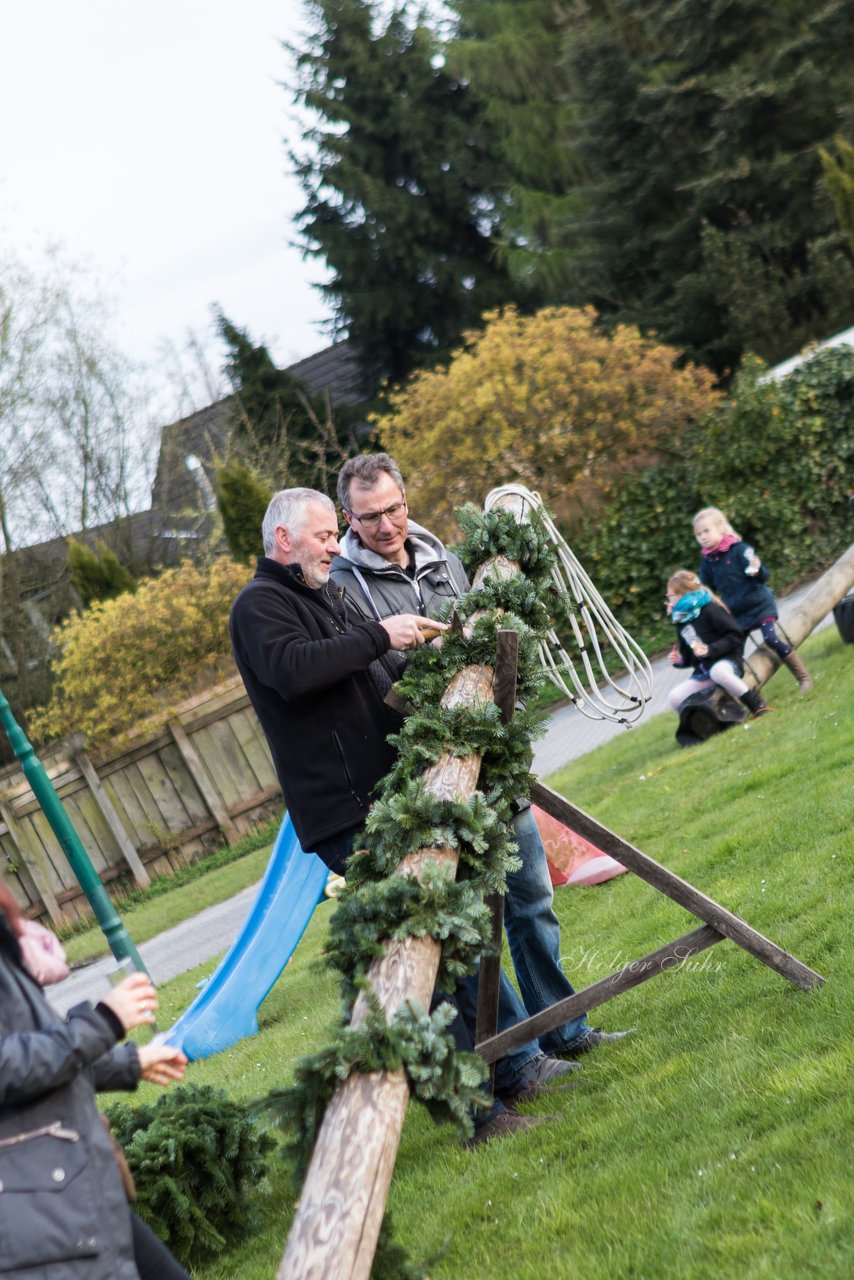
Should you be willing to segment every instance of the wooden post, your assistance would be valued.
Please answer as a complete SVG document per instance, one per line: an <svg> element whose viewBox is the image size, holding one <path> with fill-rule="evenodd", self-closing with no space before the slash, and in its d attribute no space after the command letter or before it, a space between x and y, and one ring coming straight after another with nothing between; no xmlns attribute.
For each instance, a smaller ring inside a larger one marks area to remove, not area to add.
<svg viewBox="0 0 854 1280"><path fill-rule="evenodd" d="M122 822L86 751L82 747L72 745L72 756L87 784L91 793L113 834L138 886L144 888L150 887L150 878L141 860L138 852L132 843Z"/></svg>
<svg viewBox="0 0 854 1280"><path fill-rule="evenodd" d="M480 959L475 1039L476 1045L495 1035L498 1021L500 994L501 957L504 911L504 895L497 893L486 896L486 902L492 914L492 940L495 953ZM494 687L494 700L500 711L503 723L508 723L515 712L518 665L518 632L504 629L498 632ZM491 1063L490 1080L494 1084L494 1065Z"/></svg>
<svg viewBox="0 0 854 1280"><path fill-rule="evenodd" d="M787 613L784 620L786 632L792 645L797 648L812 631L854 585L854 543L816 582L801 603ZM755 688L765 683L780 665L780 659L763 645L750 659L750 666L744 678Z"/></svg>
<svg viewBox="0 0 854 1280"><path fill-rule="evenodd" d="M334 1094L322 1122L278 1274L278 1280L369 1280L406 1108L408 1087L399 1072L353 1076ZM369 985L389 1020L408 998L428 1008L440 960L440 944L430 938L409 938L389 943L385 954L374 962L368 973ZM427 792L439 798L469 799L477 784L481 760L477 753L461 759L447 752L424 775ZM470 705L493 698L494 669L485 666L465 668L451 681L441 703L446 706ZM394 873L421 878L426 862L437 863L454 877L458 860L456 850L425 848L405 857ZM509 578L518 575L520 565L498 557L482 567L474 585L489 577ZM358 997L350 1024L359 1026L369 1009L364 996ZM522 505L512 500L505 504L519 515Z"/></svg>
<svg viewBox="0 0 854 1280"><path fill-rule="evenodd" d="M324 1116L279 1271L277 1280L368 1280L372 1264L408 1100L408 1086L401 1072L352 1076L335 1094ZM408 938L389 944L387 951L369 968L368 981L387 1019L391 1019L406 999L429 1007L440 959L440 944L431 938ZM439 798L468 800L477 785L481 756L455 757L447 752L424 776L428 793ZM491 698L493 671L485 667L466 668L455 677L442 701L449 708ZM458 860L457 850L424 848L402 860L395 873L421 879L426 862L440 863L453 878ZM350 1024L360 1026L369 1010L366 999L358 997Z"/></svg>
<svg viewBox="0 0 854 1280"><path fill-rule="evenodd" d="M36 899L40 899L54 924L58 926L65 923L65 918L41 865L41 850L39 855L27 847L22 830L8 805L0 801L0 815L8 830L11 839L19 858L21 878L27 889Z"/></svg>
<svg viewBox="0 0 854 1280"><path fill-rule="evenodd" d="M705 925L654 951L626 964L614 973L526 1020L478 1045L477 1049L486 1062L491 1063L528 1041L544 1034L563 1022L572 1020L619 995L662 973L679 967L689 962L700 952L724 940L724 936L709 925Z"/></svg>
<svg viewBox="0 0 854 1280"><path fill-rule="evenodd" d="M234 844L239 837L239 832L229 816L224 804L211 779L199 755L181 724L176 721L169 721L167 728L191 776L222 833L229 843Z"/></svg>

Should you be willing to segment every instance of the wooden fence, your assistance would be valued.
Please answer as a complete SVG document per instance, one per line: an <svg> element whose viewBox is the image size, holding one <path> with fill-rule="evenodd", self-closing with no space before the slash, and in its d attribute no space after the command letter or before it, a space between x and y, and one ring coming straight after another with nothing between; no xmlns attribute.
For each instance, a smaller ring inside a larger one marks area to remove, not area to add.
<svg viewBox="0 0 854 1280"><path fill-rule="evenodd" d="M41 758L102 882L146 885L150 878L171 873L225 842L230 843L281 806L281 794L264 736L238 676L181 705L160 734L138 739L120 752L106 749L91 757L82 741L69 740ZM13 765L0 772L0 868L27 915L67 924L92 912L21 770Z"/></svg>

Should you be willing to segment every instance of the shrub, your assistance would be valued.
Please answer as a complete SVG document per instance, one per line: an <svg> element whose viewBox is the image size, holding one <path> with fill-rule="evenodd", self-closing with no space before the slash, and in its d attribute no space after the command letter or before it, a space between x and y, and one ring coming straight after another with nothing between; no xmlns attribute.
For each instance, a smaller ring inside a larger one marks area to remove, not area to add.
<svg viewBox="0 0 854 1280"><path fill-rule="evenodd" d="M664 608L665 581L676 567L694 567L698 553L690 522L699 505L688 460L681 460L649 467L634 476L623 477L606 487L605 501L596 516L588 515L568 540L610 608L639 641L654 649L670 641L672 629Z"/></svg>
<svg viewBox="0 0 854 1280"><path fill-rule="evenodd" d="M249 563L263 553L261 525L274 490L254 472L237 459L217 466L215 478L216 498L228 546L234 559L242 563Z"/></svg>
<svg viewBox="0 0 854 1280"><path fill-rule="evenodd" d="M568 512L574 487L590 488L661 454L679 450L686 425L708 413L721 400L708 370L693 366L674 368L679 352L642 336L635 327L619 326L609 334L599 327L593 309L548 308L526 318L512 308L486 316L485 330L468 336L466 347L454 355L448 368L421 372L389 397L390 414L378 420L383 444L403 468L413 513L441 533L450 533L453 509L467 500L481 501L488 489L512 479L537 489L559 514Z"/></svg>
<svg viewBox="0 0 854 1280"><path fill-rule="evenodd" d="M101 542L92 549L72 538L67 538L69 569L73 585L81 601L82 607L86 610L95 600L110 599L126 592L133 592L136 586L134 578L121 564L112 550Z"/></svg>
<svg viewBox="0 0 854 1280"><path fill-rule="evenodd" d="M224 1091L210 1086L180 1086L161 1096L153 1105L132 1106L120 1102L107 1112L113 1134L125 1153L137 1187L136 1210L183 1264L190 1265L231 1246L253 1229L257 1218L256 1199L267 1190L265 1157L277 1143L249 1118L245 1108L230 1100Z"/></svg>
<svg viewBox="0 0 854 1280"><path fill-rule="evenodd" d="M40 739L62 736L81 729L93 743L132 729L140 720L164 708L167 694L178 700L201 674L215 675L230 658L228 619L231 603L250 575L247 568L221 556L207 569L197 568L188 561L156 578L139 581L137 592L94 603L86 613L73 615L58 628L54 638L60 652L53 665L55 687L47 707L31 715L31 732Z"/></svg>

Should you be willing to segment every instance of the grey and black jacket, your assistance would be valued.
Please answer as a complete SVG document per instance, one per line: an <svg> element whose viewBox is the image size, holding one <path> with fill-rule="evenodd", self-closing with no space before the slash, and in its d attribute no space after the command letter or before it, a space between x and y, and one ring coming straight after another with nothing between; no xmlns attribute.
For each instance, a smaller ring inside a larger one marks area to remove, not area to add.
<svg viewBox="0 0 854 1280"><path fill-rule="evenodd" d="M136 1047L131 1042L116 1047L116 1027L109 1016L85 1002L71 1009L64 1020L50 1006L37 983L21 965L16 942L4 918L0 914L0 1276L26 1277L30 1280L140 1280L133 1256L129 1208L111 1144L95 1104L95 1090L135 1089L141 1073Z"/></svg>
<svg viewBox="0 0 854 1280"><path fill-rule="evenodd" d="M399 565L390 563L364 546L351 528L341 541L343 553L333 560L330 578L344 593L344 600L365 618L381 619L404 612L417 613L427 617L436 617L444 602L462 597L470 588L470 581L459 558L445 548L441 541L427 529L410 520L407 544L415 571L410 575ZM390 653L387 658L398 660L398 678L407 660L404 654ZM516 800L516 812L529 808L528 800Z"/></svg>
<svg viewBox="0 0 854 1280"><path fill-rule="evenodd" d="M334 558L331 571L332 582L344 589L346 599L357 608L362 617L380 620L403 613L412 613L434 618L444 600L461 597L469 589L470 584L463 565L455 554L447 551L441 541L426 529L410 520L407 545L414 568L410 575L398 564L387 562L382 556L365 548L353 530L349 529L342 540L342 554Z"/></svg>

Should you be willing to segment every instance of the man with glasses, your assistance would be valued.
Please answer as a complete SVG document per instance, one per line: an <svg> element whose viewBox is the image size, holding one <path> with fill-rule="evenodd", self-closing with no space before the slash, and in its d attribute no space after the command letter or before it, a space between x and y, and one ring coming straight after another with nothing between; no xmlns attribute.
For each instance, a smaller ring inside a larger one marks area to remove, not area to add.
<svg viewBox="0 0 854 1280"><path fill-rule="evenodd" d="M409 518L404 482L396 463L388 454L355 456L343 465L338 477L337 494L349 527L341 542L341 553L333 561L330 576L363 618L383 621L396 614L409 613L432 617L444 600L463 595L471 586L461 562L434 534ZM522 867L508 878L505 902L505 926L514 967L524 1003L524 1009L508 983L502 983L499 1030L540 1011L575 993L561 965L560 925L553 909L553 891L542 841L529 805L521 803L513 825ZM574 1057L606 1042L622 1039L628 1032L607 1032L590 1026L583 1015L540 1037L539 1047L544 1055Z"/></svg>

